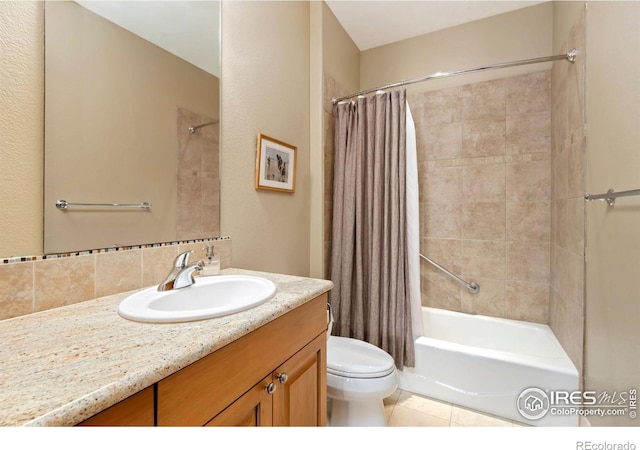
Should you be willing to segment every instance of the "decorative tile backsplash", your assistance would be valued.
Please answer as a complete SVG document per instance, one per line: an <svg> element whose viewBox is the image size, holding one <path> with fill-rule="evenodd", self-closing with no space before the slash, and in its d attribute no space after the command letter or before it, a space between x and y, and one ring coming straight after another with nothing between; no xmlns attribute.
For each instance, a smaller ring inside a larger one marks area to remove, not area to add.
<svg viewBox="0 0 640 450"><path fill-rule="evenodd" d="M76 303L95 298L147 287L161 282L169 271L176 256L185 251L194 250L191 260L205 259L203 247L208 244L213 244L222 268L231 267L231 239L227 236L222 238L182 241L117 248L102 249L53 255L18 257L3 259L0 265L0 320Z"/></svg>

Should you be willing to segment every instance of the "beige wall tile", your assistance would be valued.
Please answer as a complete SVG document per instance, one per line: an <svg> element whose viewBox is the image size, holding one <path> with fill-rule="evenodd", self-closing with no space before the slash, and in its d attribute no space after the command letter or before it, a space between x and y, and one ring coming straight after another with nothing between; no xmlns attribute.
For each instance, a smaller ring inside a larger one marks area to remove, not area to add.
<svg viewBox="0 0 640 450"><path fill-rule="evenodd" d="M6 319L23 315L33 312L34 304L34 286L33 282L34 262L20 262L22 263L6 264L0 265L0 320Z"/></svg>
<svg viewBox="0 0 640 450"><path fill-rule="evenodd" d="M505 120L476 120L474 121L468 121L464 122L463 130L462 151L464 157L468 158L482 156L501 155L505 154Z"/></svg>
<svg viewBox="0 0 640 450"><path fill-rule="evenodd" d="M462 122L456 123L447 123L427 126L423 126L416 130L417 145L421 148L426 160L452 159L459 158L462 154Z"/></svg>
<svg viewBox="0 0 640 450"><path fill-rule="evenodd" d="M433 238L458 239L462 238L462 216L463 204L459 203L452 203L430 202L420 204L420 225L421 229L420 234L422 237Z"/></svg>
<svg viewBox="0 0 640 450"><path fill-rule="evenodd" d="M96 255L96 283L95 285L96 297L100 297L113 294L141 288L142 287L142 250L129 250L123 251L101 253Z"/></svg>
<svg viewBox="0 0 640 450"><path fill-rule="evenodd" d="M420 242L421 249L421 253L436 263L451 271L460 273L462 269L462 241L454 239L428 239L423 238ZM424 273L428 272L437 273L441 273L426 261L421 260L421 269Z"/></svg>
<svg viewBox="0 0 640 450"><path fill-rule="evenodd" d="M505 280L499 280L476 277L467 277L466 282L475 282L480 286L480 290L476 294L471 293L466 289L462 289L462 311L474 314L479 314L494 317L505 318Z"/></svg>
<svg viewBox="0 0 640 450"><path fill-rule="evenodd" d="M506 202L506 239L516 241L525 241L548 242L550 238L550 220L551 208L549 202Z"/></svg>
<svg viewBox="0 0 640 450"><path fill-rule="evenodd" d="M520 320L548 324L549 320L550 289L547 283L540 284L517 281L506 281L506 290L505 317L509 319Z"/></svg>
<svg viewBox="0 0 640 450"><path fill-rule="evenodd" d="M427 272L423 269L421 276L421 295L422 305L437 308L445 309L453 311L461 311L461 293L462 289L459 285L443 274L432 272Z"/></svg>
<svg viewBox="0 0 640 450"><path fill-rule="evenodd" d="M425 174L419 174L420 180L420 202L460 202L463 198L462 192L463 184L463 171L462 167L435 167L427 169Z"/></svg>
<svg viewBox="0 0 640 450"><path fill-rule="evenodd" d="M142 249L142 280L143 287L148 287L161 283L169 273L173 265L175 258L179 253L178 246L162 246L158 247L153 247Z"/></svg>
<svg viewBox="0 0 640 450"><path fill-rule="evenodd" d="M463 195L466 202L499 202L505 200L505 168L504 164L482 164L474 165L464 166L463 179Z"/></svg>
<svg viewBox="0 0 640 450"><path fill-rule="evenodd" d="M437 124L458 122L462 122L463 102L463 87L453 87L434 91L427 92L423 94L422 115L423 124Z"/></svg>
<svg viewBox="0 0 640 450"><path fill-rule="evenodd" d="M492 80L463 86L463 120L470 120L489 119L504 120L506 113L505 104L506 100L505 85L504 80Z"/></svg>
<svg viewBox="0 0 640 450"><path fill-rule="evenodd" d="M572 134L569 143L567 158L567 197L581 197L585 194L584 173L585 146L586 144L583 130L581 128Z"/></svg>
<svg viewBox="0 0 640 450"><path fill-rule="evenodd" d="M564 199L568 197L569 174L568 165L568 152L563 143L553 161L554 193L553 192L554 199Z"/></svg>
<svg viewBox="0 0 640 450"><path fill-rule="evenodd" d="M506 117L506 153L550 153L551 149L551 117L548 111L534 113L511 115Z"/></svg>
<svg viewBox="0 0 640 450"><path fill-rule="evenodd" d="M521 281L544 284L549 282L550 258L550 250L549 243L525 242L507 242L507 280L514 281Z"/></svg>
<svg viewBox="0 0 640 450"><path fill-rule="evenodd" d="M585 221L584 217L585 211L584 213L585 200L581 197L571 198L566 201L566 248L576 254L584 254L584 225Z"/></svg>
<svg viewBox="0 0 640 450"><path fill-rule="evenodd" d="M505 229L506 221L505 202L479 203L465 203L462 213L462 235L464 239L505 240Z"/></svg>
<svg viewBox="0 0 640 450"><path fill-rule="evenodd" d="M507 78L505 81L506 97L506 111L507 115L520 114L545 111L550 111L551 107L551 74L549 70Z"/></svg>
<svg viewBox="0 0 640 450"><path fill-rule="evenodd" d="M469 240L464 240L462 243L462 274L467 277L480 277L498 280L505 280L506 250L505 241Z"/></svg>
<svg viewBox="0 0 640 450"><path fill-rule="evenodd" d="M532 161L519 163L507 164L506 171L506 199L509 201L518 201L545 202L550 200L550 196L551 168L550 161Z"/></svg>
<svg viewBox="0 0 640 450"><path fill-rule="evenodd" d="M34 310L39 311L51 309L56 307L68 305L95 298L95 254L75 257L68 257L48 260L34 261L35 274L34 280Z"/></svg>

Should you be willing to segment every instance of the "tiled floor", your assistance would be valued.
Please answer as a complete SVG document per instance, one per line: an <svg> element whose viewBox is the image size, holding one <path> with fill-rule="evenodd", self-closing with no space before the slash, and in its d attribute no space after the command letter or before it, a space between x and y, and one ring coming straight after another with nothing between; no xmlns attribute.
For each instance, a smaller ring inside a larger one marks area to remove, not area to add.
<svg viewBox="0 0 640 450"><path fill-rule="evenodd" d="M399 427L472 427L487 426L500 427L523 426L522 424L482 413L451 404L432 399L398 389L394 394L384 400L385 410L388 426Z"/></svg>

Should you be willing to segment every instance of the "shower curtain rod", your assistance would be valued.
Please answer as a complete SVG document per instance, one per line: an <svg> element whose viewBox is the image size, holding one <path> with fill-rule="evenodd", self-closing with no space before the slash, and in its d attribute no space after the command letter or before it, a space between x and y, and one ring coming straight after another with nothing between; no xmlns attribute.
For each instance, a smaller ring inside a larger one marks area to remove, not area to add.
<svg viewBox="0 0 640 450"><path fill-rule="evenodd" d="M575 48L565 54L508 62L489 65L466 69L459 70L451 72L439 72L422 77L408 80L401 81L374 88L364 90L339 98L333 98L332 102L334 105L339 102L380 90L385 90L425 81L476 72L494 69L504 68L560 60L566 60L573 63L577 56L577 51Z"/></svg>

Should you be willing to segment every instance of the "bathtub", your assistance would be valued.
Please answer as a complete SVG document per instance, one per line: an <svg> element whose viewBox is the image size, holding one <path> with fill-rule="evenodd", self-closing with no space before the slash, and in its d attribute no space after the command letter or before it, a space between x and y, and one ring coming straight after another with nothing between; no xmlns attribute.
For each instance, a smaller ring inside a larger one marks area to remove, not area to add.
<svg viewBox="0 0 640 450"><path fill-rule="evenodd" d="M523 423L540 426L578 426L578 415L554 415L549 413L537 420L528 420L517 410L518 398L525 389L535 387L547 392L554 391L577 391L579 387L578 373L575 367L547 325L454 312L435 308L422 307L425 335L415 341L416 366L399 371L399 388L404 390Z"/></svg>

